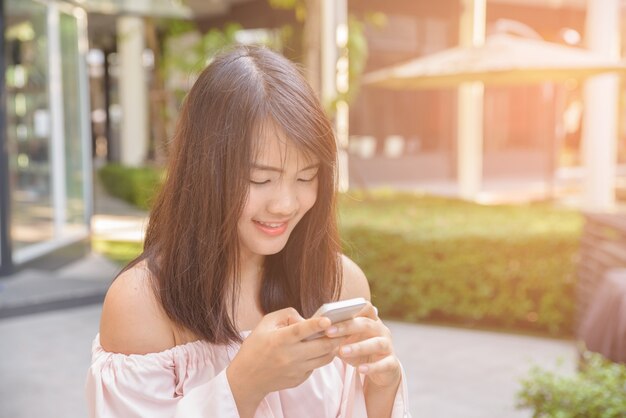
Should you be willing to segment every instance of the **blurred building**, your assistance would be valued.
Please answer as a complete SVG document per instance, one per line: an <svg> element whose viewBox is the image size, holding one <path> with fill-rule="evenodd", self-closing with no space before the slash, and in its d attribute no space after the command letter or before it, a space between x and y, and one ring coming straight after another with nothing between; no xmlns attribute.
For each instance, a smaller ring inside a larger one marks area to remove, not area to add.
<svg viewBox="0 0 626 418"><path fill-rule="evenodd" d="M63 2L40 2L25 0L7 0L3 3L3 52L0 56L0 75L5 81L1 117L0 212L0 272L7 272L17 266L59 251L60 258L85 248L91 210L91 168L88 83L84 58L87 50L86 15L85 10Z"/></svg>
<svg viewBox="0 0 626 418"><path fill-rule="evenodd" d="M349 157L350 183L353 187L384 185L401 186L454 184L458 177L458 93L457 88L397 91L361 86L359 95L350 105L349 129L350 133ZM566 83L548 82L513 86L485 87L483 103L484 124L482 173L485 180L507 180L541 182L550 190L557 176L581 178L582 85L572 80ZM368 46L368 56L365 73L457 46L459 42L463 0L424 1L420 0L399 0L384 2L373 0L348 0L348 11L365 23L365 34ZM582 47L588 2L581 0L486 0L486 35L503 33L565 45ZM292 14L274 11L265 0L248 0L237 2L222 12L197 19L201 28L219 27L231 20L240 23L246 28L278 28L285 24L297 24ZM370 18L373 11L385 14L386 25L375 25ZM620 140L618 154L619 162L626 162L626 148ZM454 194L458 191L452 186L449 191Z"/></svg>
<svg viewBox="0 0 626 418"><path fill-rule="evenodd" d="M453 180L457 178L457 88L410 91L395 91L363 86L359 97L351 107L350 118L352 182L368 184L408 183ZM573 81L567 84L547 83L496 87L486 86L484 96L483 173L485 180L511 178L550 181L558 167L574 167L580 165L580 86ZM374 10L386 14L387 24L382 27L367 26L369 53L366 72L389 66L454 47L459 43L460 0L383 2L364 0L350 2L351 11L361 17ZM564 1L488 0L486 10L486 34L506 33L568 45L580 45L583 33L586 3L582 1Z"/></svg>
<svg viewBox="0 0 626 418"><path fill-rule="evenodd" d="M4 79L4 98L0 112L0 277L25 266L40 264L52 268L84 254L89 248L90 223L93 212L93 181L94 163L116 162L131 166L141 165L154 156L149 141L150 136L163 136L163 132L153 132L160 115L154 113L150 89L155 83L155 57L159 32L156 26L180 19L221 15L245 0L0 0L0 21L3 51L0 55L0 79Z"/></svg>
<svg viewBox="0 0 626 418"><path fill-rule="evenodd" d="M87 61L90 44L110 46L115 43L118 26L128 31L121 47L130 58L123 65L123 75L117 80L125 83L130 94L143 91L143 96L124 104L129 110L128 119L136 118L131 109L137 106L140 119L146 110L136 104L147 101L144 84L143 43L131 43L136 38L143 40L142 16L190 16L190 11L168 0L137 1L105 0L61 1L0 0L2 35L0 61L0 79L4 79L0 118L0 276L30 264L45 263L45 267L53 267L84 254L89 248L90 222L93 210L92 143L90 88ZM144 125L130 126L129 132L147 130L148 120L144 117ZM134 158L135 141L130 140L128 153ZM94 26L88 31L87 19ZM113 112L122 113L118 105Z"/></svg>
<svg viewBox="0 0 626 418"><path fill-rule="evenodd" d="M154 132L158 115L151 115L149 86L154 82L155 57L149 27L160 17L194 18L202 31L223 27L226 22L237 22L247 29L272 29L301 24L292 11L272 9L267 0L65 0L2 0L3 52L0 56L0 77L5 80L0 125L0 275L36 261L60 261L86 251L93 208L93 157L129 165L142 165L150 155L149 137L164 137L163 132ZM350 104L349 127L350 184L355 187L380 185L409 186L427 182L454 183L458 176L458 97L456 88L413 91L391 91L362 86L356 100ZM581 154L582 88L574 81L566 83L546 83L509 87L486 87L484 95L483 175L485 179L520 179L553 181L556 173L580 167ZM459 45L462 0L397 0L385 2L373 0L348 0L348 12L364 22L369 53L365 73ZM502 32L580 47L584 33L587 2L583 0L486 0L486 35ZM322 11L335 1L310 3L324 6L306 17L318 26L319 44L319 92L334 75L337 46L324 30L330 18ZM386 17L384 26L374 24L370 19L371 12L380 12ZM626 161L625 141L619 141L618 161ZM283 52L292 58L303 59L296 52L288 47ZM327 56L330 48L335 56Z"/></svg>

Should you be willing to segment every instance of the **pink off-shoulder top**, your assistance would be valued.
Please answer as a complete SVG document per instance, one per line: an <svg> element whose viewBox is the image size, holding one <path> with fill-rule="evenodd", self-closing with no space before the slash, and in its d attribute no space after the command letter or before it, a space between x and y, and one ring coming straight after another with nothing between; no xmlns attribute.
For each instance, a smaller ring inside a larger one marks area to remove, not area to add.
<svg viewBox="0 0 626 418"><path fill-rule="evenodd" d="M203 341L197 341L177 346L161 352L142 355L129 355L107 352L101 346L98 334L92 345L92 363L89 369L86 384L86 396L90 417L107 418L111 417L122 418L144 417L155 418L177 417L240 418L226 375L226 369L239 349L238 345L216 345ZM339 358L335 358L332 362L314 371L308 379L299 386L268 394L260 404L253 418L356 418L367 417L363 389L363 375ZM392 418L410 418L405 375L394 400ZM250 331L241 333L245 339Z"/></svg>

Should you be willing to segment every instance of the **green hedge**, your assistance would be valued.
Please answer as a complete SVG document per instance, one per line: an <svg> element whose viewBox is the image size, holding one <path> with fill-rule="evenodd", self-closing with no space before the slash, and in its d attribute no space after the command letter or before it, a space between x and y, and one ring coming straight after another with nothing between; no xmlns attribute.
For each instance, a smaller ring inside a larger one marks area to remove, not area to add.
<svg viewBox="0 0 626 418"><path fill-rule="evenodd" d="M150 167L127 167L117 164L110 164L98 169L99 178L105 189L111 195L117 197L140 208L145 210L149 209L153 197L162 183L165 171Z"/></svg>
<svg viewBox="0 0 626 418"><path fill-rule="evenodd" d="M561 375L534 367L529 376L522 381L522 390L517 394L519 407L533 409L533 418L621 418L626 416L626 365L608 361L598 354L586 352L583 357L581 370L574 375Z"/></svg>
<svg viewBox="0 0 626 418"><path fill-rule="evenodd" d="M116 263L121 267L124 266L137 257L141 252L143 248L143 243L135 241L123 241L105 240L98 238L93 238L91 242L91 246L94 251L105 255L110 260Z"/></svg>
<svg viewBox="0 0 626 418"><path fill-rule="evenodd" d="M575 298L575 262L583 217L577 212L553 207L548 204L513 206L485 206L458 200L381 191L372 194L357 192L344 196L340 205L342 237L344 241L344 251L360 265L370 281L372 298L384 317L410 321L422 320L451 322L467 325L545 332L555 335L572 335Z"/></svg>

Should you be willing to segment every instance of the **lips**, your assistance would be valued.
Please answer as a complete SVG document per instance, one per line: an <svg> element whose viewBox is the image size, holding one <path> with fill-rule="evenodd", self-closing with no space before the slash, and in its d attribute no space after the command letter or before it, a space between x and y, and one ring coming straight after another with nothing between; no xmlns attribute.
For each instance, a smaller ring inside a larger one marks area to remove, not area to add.
<svg viewBox="0 0 626 418"><path fill-rule="evenodd" d="M271 236L278 236L284 233L287 229L288 225L288 221L280 222L265 222L254 220L252 221L258 229L265 234Z"/></svg>

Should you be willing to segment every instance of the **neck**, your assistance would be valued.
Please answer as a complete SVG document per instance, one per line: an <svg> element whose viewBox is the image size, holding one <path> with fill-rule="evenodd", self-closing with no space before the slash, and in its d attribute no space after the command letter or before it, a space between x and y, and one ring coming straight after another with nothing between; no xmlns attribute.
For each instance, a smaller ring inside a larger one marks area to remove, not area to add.
<svg viewBox="0 0 626 418"><path fill-rule="evenodd" d="M261 273L265 257L265 256L254 254L242 254L240 261L240 271L241 287L248 287L260 284L261 278Z"/></svg>
<svg viewBox="0 0 626 418"><path fill-rule="evenodd" d="M251 257L246 257L242 256L240 262L240 283L239 292L237 296L234 320L239 330L246 330L253 329L260 320L262 316L262 311L260 301L260 296L262 277L262 269L265 256L254 255Z"/></svg>

